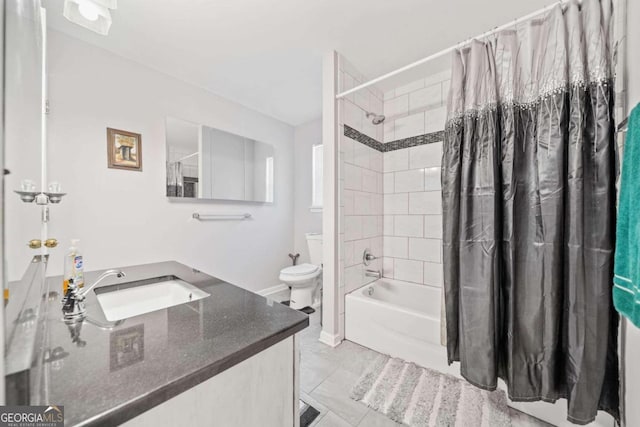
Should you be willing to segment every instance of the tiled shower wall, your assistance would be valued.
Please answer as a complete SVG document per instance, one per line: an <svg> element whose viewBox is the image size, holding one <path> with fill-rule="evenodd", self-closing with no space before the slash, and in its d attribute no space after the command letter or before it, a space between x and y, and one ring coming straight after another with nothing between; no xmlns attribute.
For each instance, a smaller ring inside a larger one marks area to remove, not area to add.
<svg viewBox="0 0 640 427"><path fill-rule="evenodd" d="M384 210L383 275L389 278L442 287L443 278L442 257L442 215L440 178L442 145L440 141L384 152ZM384 106L385 119L384 138L385 143L437 132L440 140L446 119L446 100L449 88L450 71L444 71L385 93Z"/></svg>
<svg viewBox="0 0 640 427"><path fill-rule="evenodd" d="M375 279L364 275L365 269L362 263L363 252L368 247L377 257L382 257L383 233L383 153L344 135L344 124L376 141L381 141L383 137L383 126L375 126L365 116L365 111L372 111L377 114L382 114L383 108L382 92L373 87L361 90L339 101L338 106L338 115L340 124L339 161L340 208L339 219L339 256L340 260L339 273L339 336L344 339L344 295ZM339 85L340 91L347 90L367 80L341 56L339 64L340 76ZM375 270L382 269L382 259L377 259L368 268Z"/></svg>
<svg viewBox="0 0 640 427"><path fill-rule="evenodd" d="M442 144L441 140L446 112L444 101L448 88L449 73L445 72L417 81L384 94L374 86L345 97L338 102L339 140L339 178L340 194L339 223L339 338L344 338L344 299L346 294L374 280L364 274L367 269L382 271L385 277L438 286L442 285L440 163ZM347 90L367 80L341 56L339 62L339 92ZM366 116L366 111L386 115L385 125L374 126ZM363 252L368 248L379 258L366 267L362 263Z"/></svg>
<svg viewBox="0 0 640 427"><path fill-rule="evenodd" d="M384 153L384 251L383 273L385 277L437 286L442 286L442 226L440 172L442 141Z"/></svg>
<svg viewBox="0 0 640 427"><path fill-rule="evenodd" d="M402 86L384 93L384 113L386 117L384 124L384 143L388 142L443 130L446 117L446 103L450 82L450 70L444 71Z"/></svg>

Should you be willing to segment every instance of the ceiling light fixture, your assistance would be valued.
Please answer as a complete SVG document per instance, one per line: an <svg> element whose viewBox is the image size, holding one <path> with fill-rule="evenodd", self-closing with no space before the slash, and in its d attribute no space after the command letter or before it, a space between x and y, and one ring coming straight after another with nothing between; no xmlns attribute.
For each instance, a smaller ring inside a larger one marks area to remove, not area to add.
<svg viewBox="0 0 640 427"><path fill-rule="evenodd" d="M70 21L76 24L102 35L107 35L112 22L110 11L117 8L117 0L64 0L63 16Z"/></svg>
<svg viewBox="0 0 640 427"><path fill-rule="evenodd" d="M80 0L78 4L78 10L81 15L85 18L90 21L96 21L99 16L99 10L95 4L88 0Z"/></svg>

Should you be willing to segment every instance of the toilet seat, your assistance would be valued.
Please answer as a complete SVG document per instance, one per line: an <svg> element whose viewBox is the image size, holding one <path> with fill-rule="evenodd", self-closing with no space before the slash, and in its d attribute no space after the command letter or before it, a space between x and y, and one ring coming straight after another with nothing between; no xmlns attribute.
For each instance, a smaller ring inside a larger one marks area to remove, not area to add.
<svg viewBox="0 0 640 427"><path fill-rule="evenodd" d="M318 276L321 270L319 266L313 264L303 263L303 264L287 267L281 270L280 275L280 279L290 285L294 285L303 283L308 281Z"/></svg>

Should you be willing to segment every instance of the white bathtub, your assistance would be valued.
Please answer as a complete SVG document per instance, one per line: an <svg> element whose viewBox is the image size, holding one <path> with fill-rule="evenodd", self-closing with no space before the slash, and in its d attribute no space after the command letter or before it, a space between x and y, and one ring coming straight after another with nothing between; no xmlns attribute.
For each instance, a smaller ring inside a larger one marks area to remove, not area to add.
<svg viewBox="0 0 640 427"><path fill-rule="evenodd" d="M447 365L446 348L441 345L441 288L383 278L356 290L346 296L345 307L345 335L347 339L374 350L443 372L459 375L456 369Z"/></svg>
<svg viewBox="0 0 640 427"><path fill-rule="evenodd" d="M345 307L345 331L346 339L380 352L459 377L459 362L448 367L445 347L441 345L441 288L383 278L357 289L346 296ZM558 426L572 426L566 419L566 400L560 399L554 404L539 402L522 403L509 401L509 405L531 415ZM589 425L601 427L612 427L614 423L612 417L600 411L596 421ZM499 380L499 386L506 390L504 383Z"/></svg>

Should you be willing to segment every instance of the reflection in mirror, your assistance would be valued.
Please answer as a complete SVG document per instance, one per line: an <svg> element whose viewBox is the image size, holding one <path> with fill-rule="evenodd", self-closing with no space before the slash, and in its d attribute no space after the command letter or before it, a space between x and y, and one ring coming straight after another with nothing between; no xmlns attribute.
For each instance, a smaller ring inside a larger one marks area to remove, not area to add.
<svg viewBox="0 0 640 427"><path fill-rule="evenodd" d="M272 203L274 199L274 150L272 145L203 125L169 117L166 120L167 159L167 172L166 193L168 197L230 200Z"/></svg>

